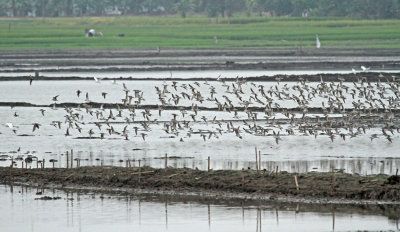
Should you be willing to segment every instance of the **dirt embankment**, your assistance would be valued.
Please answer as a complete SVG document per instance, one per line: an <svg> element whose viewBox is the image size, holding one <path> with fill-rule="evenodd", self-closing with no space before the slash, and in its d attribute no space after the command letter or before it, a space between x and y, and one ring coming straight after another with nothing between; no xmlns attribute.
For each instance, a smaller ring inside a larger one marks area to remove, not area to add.
<svg viewBox="0 0 400 232"><path fill-rule="evenodd" d="M314 201L325 199L338 201L345 200L358 200L394 202L400 202L400 176L375 175L371 176L363 176L340 173L319 173L293 174L284 172L272 173L266 170L258 172L254 170L234 171L229 170L205 171L190 169L177 169L173 168L161 169L155 169L147 167L137 168L101 167L85 167L70 169L23 169L4 167L0 169L0 182L4 184L13 183L21 183L36 186L49 186L66 187L70 186L83 187L126 189L144 189L158 192L163 191L180 193L185 192L208 192L219 193L232 196L260 196L272 200L284 197L303 199ZM298 182L298 190L295 181L295 175Z"/></svg>
<svg viewBox="0 0 400 232"><path fill-rule="evenodd" d="M397 69L399 65L399 49L322 48L324 49L273 48L208 48L197 49L161 48L161 50L155 49L107 49L31 50L4 50L0 55L0 65L14 68L10 70L3 70L3 72L32 72L37 71L58 72L60 68L72 72L94 72L105 71L109 72L124 71L146 71L209 70L303 70L323 70L340 69L349 70L353 67L359 69L361 65L375 69ZM57 68L51 67L36 69L42 66L57 66Z"/></svg>
<svg viewBox="0 0 400 232"><path fill-rule="evenodd" d="M221 81L241 81L264 82L297 82L299 81L318 82L322 81L327 82L357 82L361 81L372 82L399 82L399 73L384 73L384 75L373 72L366 72L355 74L329 74L321 72L321 74L309 75L285 75L263 76L228 78L221 78ZM209 77L175 78L156 78L146 77L140 78L136 77L116 78L108 78L100 78L105 81L109 80L130 81L134 80L137 81L141 80L148 81L219 81L215 78ZM88 80L92 81L94 77L87 77L71 76L59 77L39 76L33 78L33 81L63 81L67 80L80 81ZM31 78L28 76L5 76L0 77L0 81L24 81L28 82Z"/></svg>

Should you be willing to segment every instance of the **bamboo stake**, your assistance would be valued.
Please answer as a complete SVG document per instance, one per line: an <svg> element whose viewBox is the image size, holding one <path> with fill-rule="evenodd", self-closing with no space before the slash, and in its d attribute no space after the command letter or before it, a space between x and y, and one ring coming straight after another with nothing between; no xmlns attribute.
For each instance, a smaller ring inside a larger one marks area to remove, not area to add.
<svg viewBox="0 0 400 232"><path fill-rule="evenodd" d="M396 176L398 176L398 173L399 169L396 169Z"/></svg>
<svg viewBox="0 0 400 232"><path fill-rule="evenodd" d="M278 166L276 166L276 170L275 173L277 176L278 172Z"/></svg>
<svg viewBox="0 0 400 232"><path fill-rule="evenodd" d="M294 176L296 186L296 190L299 191L299 186L297 178L297 175Z"/></svg>
<svg viewBox="0 0 400 232"><path fill-rule="evenodd" d="M336 187L335 186L335 176L334 169L332 166L332 188Z"/></svg>
<svg viewBox="0 0 400 232"><path fill-rule="evenodd" d="M138 161L139 169L138 177L138 181L140 184L141 174L141 160Z"/></svg>
<svg viewBox="0 0 400 232"><path fill-rule="evenodd" d="M173 174L167 177L170 178L171 178L175 176L179 175L179 173L174 173L176 174Z"/></svg>
<svg viewBox="0 0 400 232"><path fill-rule="evenodd" d="M71 148L71 168L73 168L73 151Z"/></svg>
<svg viewBox="0 0 400 232"><path fill-rule="evenodd" d="M244 178L244 168L242 168L241 177L242 175L242 187L244 188L245 181Z"/></svg>
<svg viewBox="0 0 400 232"><path fill-rule="evenodd" d="M67 167L66 167L68 170L69 166L69 153L67 150L66 155L66 161Z"/></svg>
<svg viewBox="0 0 400 232"><path fill-rule="evenodd" d="M148 174L156 172L154 171L146 171L142 172L137 172L131 173L131 175L135 175Z"/></svg>
<svg viewBox="0 0 400 232"><path fill-rule="evenodd" d="M21 161L22 169L24 169L24 161Z"/></svg>
<svg viewBox="0 0 400 232"><path fill-rule="evenodd" d="M262 170L261 167L261 151L259 151L259 163L258 161L259 167L260 172Z"/></svg>
<svg viewBox="0 0 400 232"><path fill-rule="evenodd" d="M164 168L167 169L167 165L168 159L167 161L168 157L167 153L165 153L165 159Z"/></svg>
<svg viewBox="0 0 400 232"><path fill-rule="evenodd" d="M210 170L210 156L208 156L208 173Z"/></svg>
<svg viewBox="0 0 400 232"><path fill-rule="evenodd" d="M128 160L128 164L129 168L132 168L131 162L129 158Z"/></svg>
<svg viewBox="0 0 400 232"><path fill-rule="evenodd" d="M39 168L38 165L39 162L37 158L36 159L36 168L38 169Z"/></svg>
<svg viewBox="0 0 400 232"><path fill-rule="evenodd" d="M13 158L11 158L10 172L10 179L12 179L12 170L14 165L13 160Z"/></svg>
<svg viewBox="0 0 400 232"><path fill-rule="evenodd" d="M44 169L45 165L45 159L43 159L42 162L42 169Z"/></svg>
<svg viewBox="0 0 400 232"><path fill-rule="evenodd" d="M255 146L255 154L256 168L257 173L259 173L258 162L257 149Z"/></svg>

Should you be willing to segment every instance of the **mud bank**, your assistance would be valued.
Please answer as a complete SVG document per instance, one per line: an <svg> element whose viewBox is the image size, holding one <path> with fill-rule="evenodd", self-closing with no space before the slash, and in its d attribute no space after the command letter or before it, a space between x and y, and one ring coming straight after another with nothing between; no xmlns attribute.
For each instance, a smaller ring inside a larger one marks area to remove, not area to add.
<svg viewBox="0 0 400 232"><path fill-rule="evenodd" d="M4 50L0 53L0 58L9 59L28 58L87 58L100 57L113 58L150 57L157 57L161 56L170 57L180 57L185 56L189 57L194 56L219 56L223 55L228 56L242 56L246 55L261 56L297 56L301 55L306 56L384 56L399 56L399 49L365 48L336 47L316 49L312 48L299 48L269 47L247 47L205 48L167 48L161 47L159 52L157 46L153 48L137 48L129 49L125 48L121 49L116 48L108 49L48 49Z"/></svg>
<svg viewBox="0 0 400 232"><path fill-rule="evenodd" d="M90 49L54 50L17 50L3 51L0 55L0 65L14 68L9 72L16 72L37 71L37 67L53 65L58 67L39 69L43 71L58 71L59 67L71 71L151 71L182 70L257 70L319 69L345 69L358 68L362 65L376 69L394 69L400 66L399 49L367 49L335 48L313 49L279 48L260 48L190 49L173 49L163 48L159 51L155 49L143 49L121 50L117 49L103 50ZM133 65L136 67L111 67L119 65ZM96 67L94 66L109 66L108 68ZM74 66L86 66L80 68Z"/></svg>
<svg viewBox="0 0 400 232"><path fill-rule="evenodd" d="M102 80L137 81L141 80L148 81L239 81L268 82L296 82L300 81L319 82L322 80L325 82L353 82L364 81L375 82L379 81L384 82L396 82L400 81L399 73L385 73L381 75L375 72L363 72L365 73L351 74L329 74L325 73L313 75L285 75L263 76L228 78L222 78L218 79L209 77L177 78L153 78L149 77L137 78L130 77L122 78L124 77L116 78L99 78ZM43 75L33 78L33 81L76 81L93 80L93 77L66 76L64 77L57 77L41 76ZM30 81L30 76L9 76L5 75L0 77L0 81Z"/></svg>
<svg viewBox="0 0 400 232"><path fill-rule="evenodd" d="M148 167L137 168L103 167L84 167L69 169L58 168L54 169L49 168L43 169L23 169L4 167L0 169L0 184L19 184L31 186L82 189L97 189L97 191L111 191L134 192L138 191L150 193L183 194L220 196L230 198L235 198L310 202L319 203L323 202L340 203L353 203L374 204L378 203L395 204L400 204L400 176L375 175L367 176L352 175L337 172L325 173L314 173L298 174L283 172L272 172L264 170L258 172L254 170L234 171L229 170L203 171L191 169L176 169L172 168L162 169L155 169ZM295 181L295 175L298 182L298 190Z"/></svg>

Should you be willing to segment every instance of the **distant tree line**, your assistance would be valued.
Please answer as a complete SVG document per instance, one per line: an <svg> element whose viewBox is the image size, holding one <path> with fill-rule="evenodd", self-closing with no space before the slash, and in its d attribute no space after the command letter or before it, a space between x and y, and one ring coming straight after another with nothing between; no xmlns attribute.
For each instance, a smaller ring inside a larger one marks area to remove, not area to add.
<svg viewBox="0 0 400 232"><path fill-rule="evenodd" d="M235 13L242 12L249 16L302 16L304 17L315 16L347 17L369 19L377 19L400 18L400 0L0 0L0 16L17 17L24 17L28 16L37 17L87 16L120 15L169 15L178 14L185 18L188 14L205 15L209 17L230 17Z"/></svg>

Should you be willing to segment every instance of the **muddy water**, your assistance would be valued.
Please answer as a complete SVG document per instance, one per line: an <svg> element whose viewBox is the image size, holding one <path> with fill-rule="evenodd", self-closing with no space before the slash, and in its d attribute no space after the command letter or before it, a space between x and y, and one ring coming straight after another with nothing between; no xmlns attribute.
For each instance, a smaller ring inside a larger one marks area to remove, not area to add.
<svg viewBox="0 0 400 232"><path fill-rule="evenodd" d="M38 231L42 232L53 231L86 231L107 232L112 230L117 231L189 231L252 231L357 231L362 230L399 231L398 217L395 206L320 205L314 205L301 203L297 204L264 202L240 200L224 200L177 196L163 196L147 194L137 195L125 195L93 193L89 191L79 192L30 188L14 186L14 187L0 185L0 222L2 231ZM37 199L45 196L61 198L57 200L41 200Z"/></svg>

